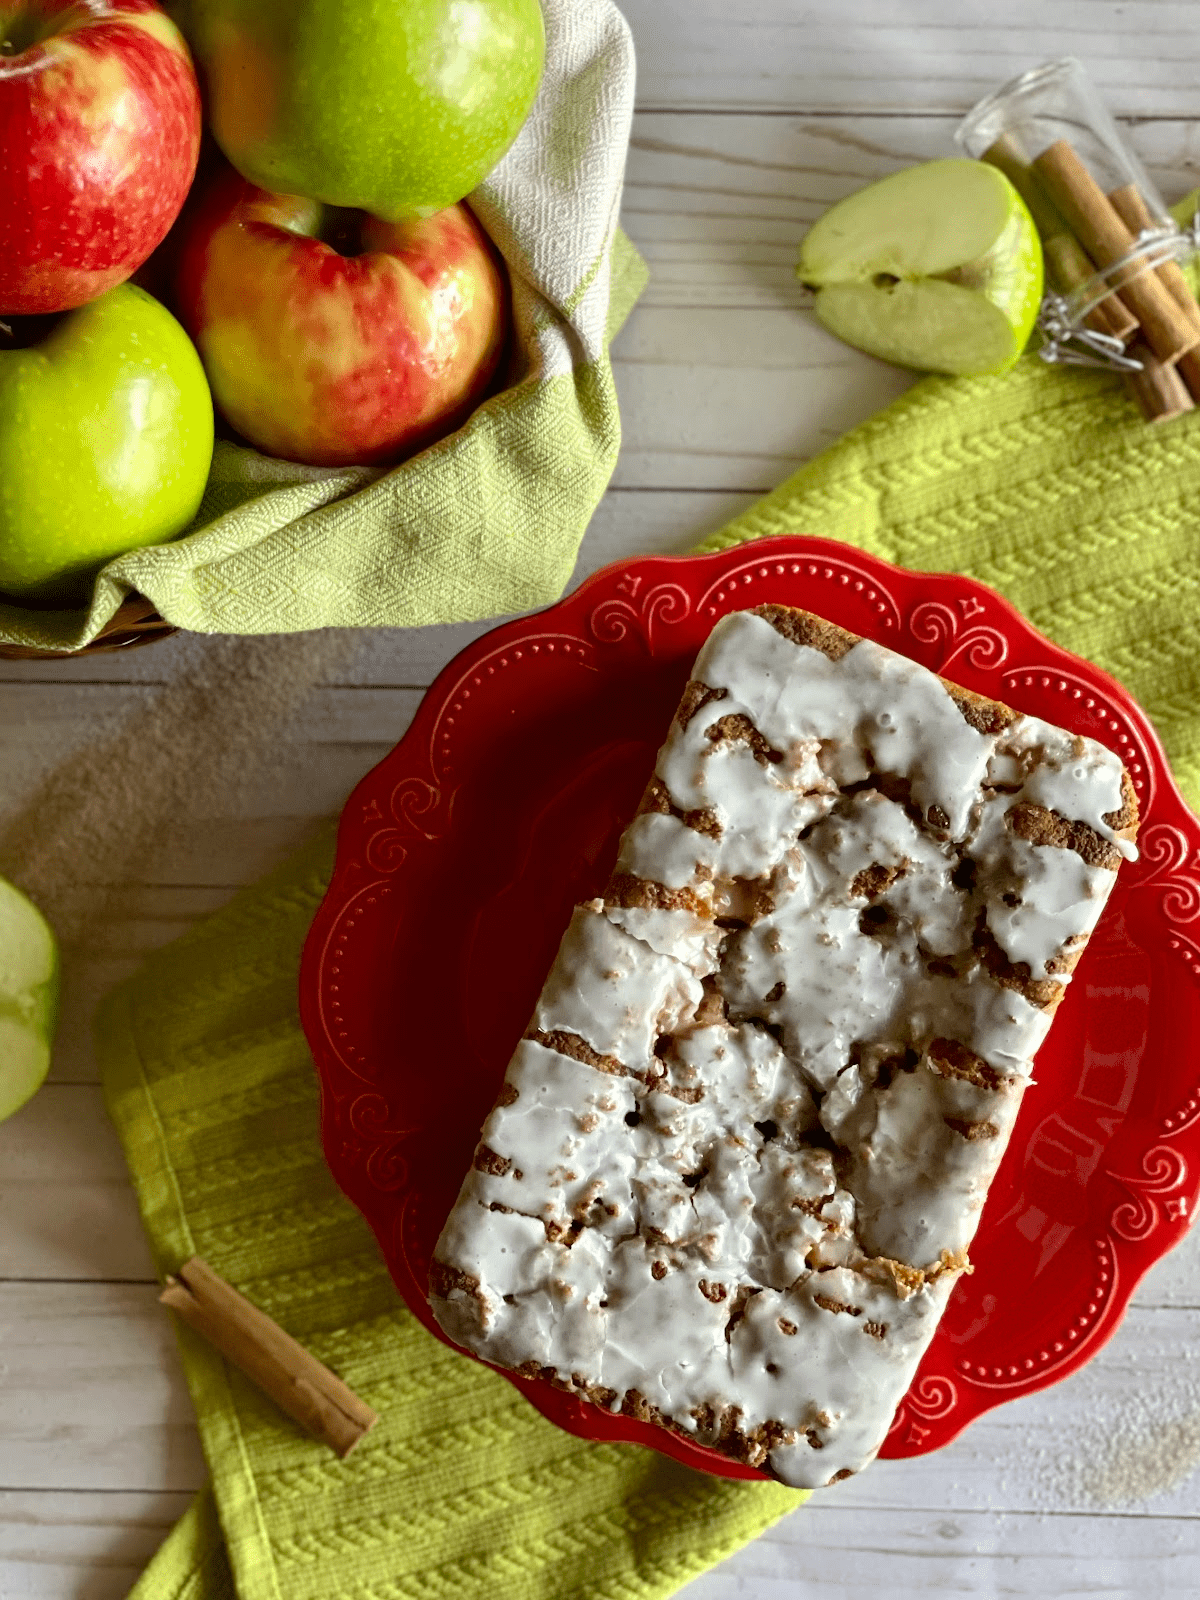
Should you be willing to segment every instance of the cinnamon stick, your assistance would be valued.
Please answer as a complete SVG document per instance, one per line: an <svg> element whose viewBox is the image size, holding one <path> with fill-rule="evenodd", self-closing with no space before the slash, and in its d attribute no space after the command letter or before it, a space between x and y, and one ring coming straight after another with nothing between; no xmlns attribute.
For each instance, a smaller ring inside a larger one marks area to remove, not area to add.
<svg viewBox="0 0 1200 1600"><path fill-rule="evenodd" d="M1139 233L1152 224L1152 217L1143 195L1134 185L1128 185L1111 192L1109 197L1127 227ZM1176 261L1168 261L1157 268L1158 275L1182 309L1200 326L1200 311L1187 279ZM1200 400L1200 351L1194 349L1184 354L1177 363L1177 370L1193 400Z"/></svg>
<svg viewBox="0 0 1200 1600"><path fill-rule="evenodd" d="M209 1268L199 1257L193 1257L171 1278L159 1298L201 1334L263 1390L292 1418L344 1459L376 1422L377 1416L339 1378L307 1352L286 1332Z"/></svg>
<svg viewBox="0 0 1200 1600"><path fill-rule="evenodd" d="M1177 366L1162 362L1142 339L1137 339L1127 352L1142 361L1142 370L1127 374L1127 383L1146 420L1153 423L1170 420L1194 408L1194 400L1181 370L1183 361L1197 359L1186 355Z"/></svg>
<svg viewBox="0 0 1200 1600"><path fill-rule="evenodd" d="M1035 158L1032 165L1053 203L1061 211L1077 239L1098 267L1105 268L1131 253L1136 239L1068 141L1058 140ZM1155 273L1139 269L1136 259L1121 273L1118 294L1141 324L1147 342L1161 361L1172 363L1200 343L1200 334Z"/></svg>
<svg viewBox="0 0 1200 1600"><path fill-rule="evenodd" d="M1048 274L1054 286L1062 293L1068 294L1092 277L1096 269L1074 237L1068 233L1061 233L1043 241L1043 252ZM1084 320L1093 330L1111 335L1124 342L1139 328L1137 320L1114 291L1095 306Z"/></svg>
<svg viewBox="0 0 1200 1600"><path fill-rule="evenodd" d="M1048 278L1055 289L1066 295L1096 274L1096 266L1072 233L1063 215L1052 202L1011 135L1001 134L980 158L1004 173L1025 201L1041 238ZM1112 293L1094 307L1085 320L1089 327L1124 341L1138 328L1137 320L1116 294Z"/></svg>
<svg viewBox="0 0 1200 1600"><path fill-rule="evenodd" d="M1110 192L1109 198L1127 228L1136 236L1154 225L1154 220L1141 190L1135 184L1128 184ZM1198 332L1200 332L1200 310L1189 284L1177 261L1169 259L1155 267L1156 274Z"/></svg>
<svg viewBox="0 0 1200 1600"><path fill-rule="evenodd" d="M1176 364L1176 368L1193 399L1200 400L1200 351L1189 351Z"/></svg>

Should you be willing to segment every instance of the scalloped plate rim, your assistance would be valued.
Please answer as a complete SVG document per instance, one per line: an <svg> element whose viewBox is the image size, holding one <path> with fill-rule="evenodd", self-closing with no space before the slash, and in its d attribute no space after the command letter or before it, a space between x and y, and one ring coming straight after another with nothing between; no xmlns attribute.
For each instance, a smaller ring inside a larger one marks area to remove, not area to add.
<svg viewBox="0 0 1200 1600"><path fill-rule="evenodd" d="M507 642L532 635L539 623L556 615L587 617L587 601L636 571L639 576L684 569L690 572L727 566L737 571L774 562L785 549L789 559L853 567L927 587L933 600L942 592L956 598L985 596L1024 647L1043 650L1052 659L1007 670L1052 673L1075 669L1126 717L1144 744L1156 793L1179 809L1195 829L1198 824L1179 791L1156 731L1142 708L1112 674L1048 639L1003 595L981 580L965 574L906 568L853 546L818 536L788 533L765 536L703 552L631 556L605 564L551 606L500 622L464 646L438 673L397 745L353 788L338 822L334 869L305 941L299 975L301 1021L313 1055L321 1090L321 1138L326 1160L335 1181L370 1224L390 1265L388 1230L358 1197L366 1179L357 1179L332 1148L336 1132L324 1049L335 1050L321 1005L320 972L329 943L347 902L338 898L354 865L346 858L362 827L357 815L363 797L384 789L383 774L417 765L438 776L430 740L445 714L452 694L477 660L502 650ZM1155 1247L1143 1247L1135 1265L1124 1261L1120 1280L1092 1331L1051 1370L1028 1377L1014 1393L991 1397L950 1420L936 1399L916 1411L919 1418L935 1417L942 1425L936 1444L903 1451L889 1449L891 1433L881 1455L916 1454L948 1444L978 1416L997 1405L1059 1382L1089 1360L1117 1330L1136 1285L1152 1265L1179 1242L1182 1232ZM621 1435L718 1476L762 1480L766 1475L651 1425L627 1421ZM522 1390L548 1416L542 1401L570 1402L583 1416L578 1426L557 1416L551 1419L583 1438L593 1437L586 1424L597 1409L497 1366L482 1361ZM425 1300L416 1315L446 1344L475 1360L480 1359L452 1344L433 1321ZM937 1373L924 1376L921 1364L909 1393L943 1381ZM697 597L691 616L718 585L712 584ZM612 641L591 640L593 649Z"/></svg>

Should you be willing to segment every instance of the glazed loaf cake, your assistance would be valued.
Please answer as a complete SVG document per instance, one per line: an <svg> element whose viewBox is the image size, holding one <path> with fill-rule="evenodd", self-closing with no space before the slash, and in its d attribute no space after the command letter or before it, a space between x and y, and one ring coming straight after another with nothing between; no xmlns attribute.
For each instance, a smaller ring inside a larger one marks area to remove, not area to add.
<svg viewBox="0 0 1200 1600"><path fill-rule="evenodd" d="M876 1454L957 1280L1041 1042L1137 830L1135 792L1119 760L1104 747L974 695L900 656L796 609L769 605L723 618L704 646L604 896L577 908L437 1247L431 1278L431 1308L451 1338L484 1358L680 1433L805 1488L855 1472Z"/></svg>

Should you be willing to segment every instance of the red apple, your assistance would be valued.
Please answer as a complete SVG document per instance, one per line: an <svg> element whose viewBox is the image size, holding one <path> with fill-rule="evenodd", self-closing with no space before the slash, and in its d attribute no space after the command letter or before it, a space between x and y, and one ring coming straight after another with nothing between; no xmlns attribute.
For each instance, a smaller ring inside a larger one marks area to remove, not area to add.
<svg viewBox="0 0 1200 1600"><path fill-rule="evenodd" d="M501 263L471 211L458 204L428 217L389 222L301 197L270 194L225 170L182 224L175 292L179 315L200 351L218 407L238 434L267 454L315 465L382 464L412 453L460 424L486 393L500 360L507 320L507 291Z"/></svg>
<svg viewBox="0 0 1200 1600"><path fill-rule="evenodd" d="M180 209L196 170L200 139L200 99L190 55L177 28L151 0L0 0L0 314L45 313L78 307L131 276L163 238Z"/></svg>

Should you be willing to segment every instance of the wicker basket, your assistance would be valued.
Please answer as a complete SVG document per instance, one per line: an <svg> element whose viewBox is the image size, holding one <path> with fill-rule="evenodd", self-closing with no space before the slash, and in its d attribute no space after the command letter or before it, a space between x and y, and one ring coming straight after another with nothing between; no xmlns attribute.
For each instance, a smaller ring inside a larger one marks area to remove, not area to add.
<svg viewBox="0 0 1200 1600"><path fill-rule="evenodd" d="M129 649L153 643L178 631L175 626L165 621L149 601L138 595L129 595L94 640L76 651L55 650L0 643L0 660L72 659L84 654Z"/></svg>
<svg viewBox="0 0 1200 1600"><path fill-rule="evenodd" d="M506 262L513 285L510 352L500 388L440 442L392 466L322 470L266 456L221 433L205 498L183 536L116 555L102 567L104 599L134 591L97 637L82 645L96 623L10 604L0 607L0 659L54 658L150 643L172 631L155 605L183 618L185 631L221 637L418 625L508 615L557 600L615 465L621 428L608 344L646 282L645 263L615 223L635 100L632 35L613 0L541 0L548 40L541 89L518 139L469 197L471 208Z"/></svg>

